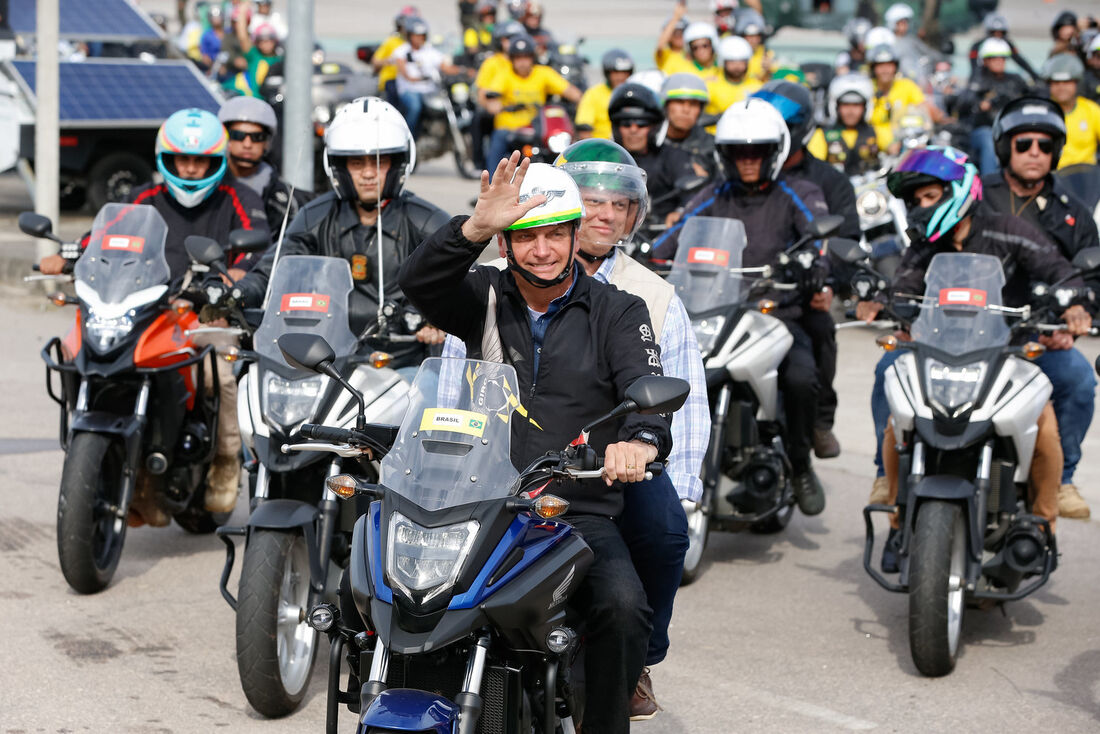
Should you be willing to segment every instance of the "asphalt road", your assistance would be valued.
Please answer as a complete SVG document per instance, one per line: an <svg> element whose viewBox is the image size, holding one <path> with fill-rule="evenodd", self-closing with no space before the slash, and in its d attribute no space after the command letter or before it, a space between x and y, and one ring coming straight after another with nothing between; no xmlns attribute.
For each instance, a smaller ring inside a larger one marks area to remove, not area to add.
<svg viewBox="0 0 1100 734"><path fill-rule="evenodd" d="M955 673L938 681L919 677L910 660L906 629L907 599L880 590L862 571L862 508L871 484L871 434L868 401L875 350L870 333L842 332L838 433L845 450L839 459L817 463L828 493L828 508L819 518L796 517L786 531L776 536L712 534L703 578L678 594L669 659L654 669L655 690L666 712L635 729L644 733L755 731L1019 731L1041 725L1051 731L1096 731L1100 721L1100 639L1095 615L1100 603L1094 560L1100 552L1100 528L1095 520L1059 522L1061 565L1048 586L1032 597L996 610L966 612L962 655ZM0 680L0 732L195 732L220 730L278 732L321 731L324 718L324 649L303 708L283 721L263 721L248 706L239 685L234 654L234 614L216 591L225 552L215 538L190 536L177 528L131 530L114 583L98 596L80 596L68 589L57 567L54 513L63 457L56 444L57 412L43 391L43 370L36 354L46 339L68 328L72 314L6 290L0 300L0 339L8 358L1 363L0 484L0 621L5 632ZM1100 456L1094 430L1078 475L1085 496L1100 512ZM1084 351L1094 358L1100 343L1090 339ZM231 522L244 522L246 513L239 508Z"/></svg>

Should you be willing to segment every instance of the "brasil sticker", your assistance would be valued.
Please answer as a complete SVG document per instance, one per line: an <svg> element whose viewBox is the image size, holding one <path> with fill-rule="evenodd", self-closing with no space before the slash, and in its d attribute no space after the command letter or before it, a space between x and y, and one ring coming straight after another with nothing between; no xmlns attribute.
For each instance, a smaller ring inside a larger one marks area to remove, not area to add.
<svg viewBox="0 0 1100 734"><path fill-rule="evenodd" d="M728 266L729 260L729 252L720 249L697 247L689 248L687 262L690 264L707 264L724 267Z"/></svg>
<svg viewBox="0 0 1100 734"><path fill-rule="evenodd" d="M137 253L142 253L145 240L141 237L122 235L105 235L101 246L103 250L114 251L123 251Z"/></svg>
<svg viewBox="0 0 1100 734"><path fill-rule="evenodd" d="M465 410L437 408L429 408L424 411L419 430L424 431L446 431L464 434L480 438L484 432L487 416L483 414Z"/></svg>
<svg viewBox="0 0 1100 734"><path fill-rule="evenodd" d="M329 296L323 294L301 293L292 293L282 295L280 307L280 311L308 311L324 313L328 312L330 300Z"/></svg>
<svg viewBox="0 0 1100 734"><path fill-rule="evenodd" d="M940 290L939 297L939 305L944 306L966 306L985 307L987 304L987 293L985 290L965 288L945 288Z"/></svg>

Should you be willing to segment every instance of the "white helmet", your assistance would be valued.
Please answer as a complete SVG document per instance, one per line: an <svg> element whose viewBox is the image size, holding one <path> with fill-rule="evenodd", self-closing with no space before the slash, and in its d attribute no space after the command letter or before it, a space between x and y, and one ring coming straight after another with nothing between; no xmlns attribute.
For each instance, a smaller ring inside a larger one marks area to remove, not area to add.
<svg viewBox="0 0 1100 734"><path fill-rule="evenodd" d="M738 4L737 0L711 0L711 9L712 13L716 14L720 11L725 10L732 10L737 8Z"/></svg>
<svg viewBox="0 0 1100 734"><path fill-rule="evenodd" d="M909 5L902 3L895 3L886 10L883 17L885 26L889 29L893 30L900 21L904 20L911 21L914 17L914 11Z"/></svg>
<svg viewBox="0 0 1100 734"><path fill-rule="evenodd" d="M518 199L521 203L536 195L546 195L546 201L528 212L519 220L506 228L503 238L505 242L509 269L517 273L530 283L538 287L551 287L564 281L572 272L572 259L557 277L550 279L544 279L519 266L512 251L511 232L572 221L574 228L574 245L579 226L584 217L584 209L579 189L572 177L564 170L545 163L531 163L521 185Z"/></svg>
<svg viewBox="0 0 1100 734"><path fill-rule="evenodd" d="M896 43L896 36L892 31L884 27L879 26L869 29L864 37L864 48L871 49L881 45L887 45L893 47Z"/></svg>
<svg viewBox="0 0 1100 734"><path fill-rule="evenodd" d="M851 73L835 77L828 87L828 109L831 121L835 123L838 119L837 108L838 103L855 103L862 102L865 106L864 120L869 120L871 114L874 91L870 80L865 74Z"/></svg>
<svg viewBox="0 0 1100 734"><path fill-rule="evenodd" d="M1089 45L1087 52L1090 55L1100 52L1100 34L1096 35L1092 41Z"/></svg>
<svg viewBox="0 0 1100 734"><path fill-rule="evenodd" d="M718 49L719 62L723 64L727 61L749 61L753 55L753 50L749 42L740 36L727 36L721 40Z"/></svg>
<svg viewBox="0 0 1100 734"><path fill-rule="evenodd" d="M728 107L716 124L715 145L721 158L726 164L727 178L736 178L737 172L728 155L730 146L759 145L774 145L774 151L763 161L762 178L773 181L777 178L790 151L790 132L782 115L771 103L759 98L751 97Z"/></svg>
<svg viewBox="0 0 1100 734"><path fill-rule="evenodd" d="M718 37L716 28L713 24L704 22L697 21L689 24L684 32L683 38L685 46L690 48L690 44L694 41L706 39L710 41L713 49L717 50L718 42Z"/></svg>
<svg viewBox="0 0 1100 734"><path fill-rule="evenodd" d="M647 69L633 73L628 79L626 83L636 83L648 88L659 98L661 94L662 88L666 77L663 72L656 69Z"/></svg>
<svg viewBox="0 0 1100 734"><path fill-rule="evenodd" d="M995 58L1007 58L1012 56L1012 49L1008 42L1000 38L994 37L989 37L982 42L978 50L978 55L980 59Z"/></svg>
<svg viewBox="0 0 1100 734"><path fill-rule="evenodd" d="M339 198L357 202L358 194L346 167L346 158L367 155L391 155L392 164L383 186L381 199L389 199L399 195L404 188L407 177L413 171L416 161L416 151L413 137L404 118L398 110L388 103L376 97L360 97L347 104L336 115L325 134L324 168L332 186Z"/></svg>

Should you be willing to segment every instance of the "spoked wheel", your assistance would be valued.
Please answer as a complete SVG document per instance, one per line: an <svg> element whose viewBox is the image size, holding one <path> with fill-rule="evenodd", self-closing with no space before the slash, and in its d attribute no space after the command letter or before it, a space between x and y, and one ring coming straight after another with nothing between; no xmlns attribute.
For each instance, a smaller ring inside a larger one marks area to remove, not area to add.
<svg viewBox="0 0 1100 734"><path fill-rule="evenodd" d="M702 559L709 533L709 503L704 492L704 498L699 504L689 509L689 504L685 500L685 511L687 515L689 545L685 557L681 581L681 585L689 585L698 579L702 572Z"/></svg>
<svg viewBox="0 0 1100 734"><path fill-rule="evenodd" d="M318 633L304 621L308 610L310 573L308 548L302 533L258 529L253 531L246 547L239 592L236 626L238 668L243 690L250 703L259 713L272 718L290 714L300 704L309 681L318 642Z"/></svg>
<svg viewBox="0 0 1100 734"><path fill-rule="evenodd" d="M127 524L125 516L121 511L123 474L125 455L122 444L105 435L93 433L77 433L71 440L64 464L58 505L57 537L60 566L66 580L74 590L86 594L98 592L109 584L117 567L126 534Z"/></svg>
<svg viewBox="0 0 1100 734"><path fill-rule="evenodd" d="M919 506L910 556L909 597L909 632L911 653L916 666L923 675L936 677L950 673L955 666L959 644L965 601L966 537L961 507L957 504L929 499Z"/></svg>

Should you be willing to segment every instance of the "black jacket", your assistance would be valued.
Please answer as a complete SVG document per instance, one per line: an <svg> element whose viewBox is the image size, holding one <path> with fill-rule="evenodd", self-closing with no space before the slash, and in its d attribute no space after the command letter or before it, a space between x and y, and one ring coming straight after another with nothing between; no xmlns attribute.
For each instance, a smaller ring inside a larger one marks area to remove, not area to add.
<svg viewBox="0 0 1100 734"><path fill-rule="evenodd" d="M848 176L824 161L819 160L804 149L802 159L798 164L784 170L784 175L794 179L803 179L817 186L823 195L829 214L844 216L844 221L840 228L832 236L857 240L861 238L861 229L859 217L856 208L855 192Z"/></svg>
<svg viewBox="0 0 1100 734"><path fill-rule="evenodd" d="M665 136L661 147L668 147L677 148L689 154L693 162L704 170L708 179L713 179L718 171L718 162L715 155L715 149L714 136L707 132L705 128L700 125L696 125L683 140L678 140Z"/></svg>
<svg viewBox="0 0 1100 734"><path fill-rule="evenodd" d="M358 334L374 316L378 307L377 227L361 225L357 208L353 203L339 199L334 192L330 192L315 199L304 206L288 227L279 257L291 255L319 255L343 258L350 262L355 254L366 255L366 268L353 269L354 288L349 305L353 330ZM436 206L407 191L383 206L381 213L383 240L383 275L386 301L401 301L401 293L397 286L397 273L401 264L421 241L447 221L448 215ZM239 282L246 306L257 306L262 302L274 262L276 249L274 245L247 276Z"/></svg>
<svg viewBox="0 0 1100 734"><path fill-rule="evenodd" d="M1003 39L1009 44L1012 54L1011 59L1035 81L1039 81L1039 75L1027 60L1019 51L1015 44L1008 38ZM981 44L991 36L986 36L973 43L969 52L969 56L972 76L980 70L981 66L981 62L978 55Z"/></svg>
<svg viewBox="0 0 1100 734"><path fill-rule="evenodd" d="M486 244L469 242L460 231L467 217L456 217L425 240L406 260L400 271L400 284L407 297L433 324L465 341L470 358L479 358L490 288L497 292L496 323L506 360L516 369L528 420L515 413L512 428L511 459L519 471L548 451L561 451L575 438L584 425L610 411L623 399L626 388L644 374L662 374L659 346L654 342L648 312L642 299L593 280L578 266L573 266L576 280L569 298L547 326L536 376L533 372L533 340L528 309L510 271L488 266L473 266ZM619 482L609 488L600 479L554 485L552 491L571 502L572 513L617 516L622 510L623 489ZM671 447L670 421L665 417L633 414L592 431L589 442L601 455L608 444L632 439L641 429L650 430L659 437L658 457L665 458Z"/></svg>
<svg viewBox="0 0 1100 734"><path fill-rule="evenodd" d="M656 241L654 255L658 259L673 260L678 248L680 230L693 215L739 219L744 225L747 237L747 245L742 257L742 266L749 267L775 264L778 254L810 231L809 226L815 217L829 214L821 189L806 179L788 178L784 173L778 180L755 192L746 192L739 183L728 181L707 186L685 206L685 212L681 220ZM801 294L768 293L760 296L772 298L782 305L777 314L780 318L796 320L802 316ZM817 279L823 282L827 267L823 258L819 258L815 269L819 274Z"/></svg>
<svg viewBox="0 0 1100 734"><path fill-rule="evenodd" d="M825 162L843 170L844 175L851 177L879 169L881 153L874 128L861 120L855 129L856 141L854 146L849 147L843 135L849 129L842 125L822 129L827 152Z"/></svg>
<svg viewBox="0 0 1100 734"><path fill-rule="evenodd" d="M290 185L278 176L278 171L267 162L260 164L271 168L270 176L259 195L264 207L264 211L272 233L273 240L278 238L285 215L288 225L292 222L300 209L314 197L313 193L296 188L292 190ZM241 180L235 180L238 189L249 188L248 184Z"/></svg>
<svg viewBox="0 0 1100 734"><path fill-rule="evenodd" d="M645 170L647 175L647 188L651 201L649 216L659 223L663 223L667 215L685 203L682 194L677 192L677 182L685 178L693 178L698 175L692 164L692 155L684 150L666 143L658 148L651 145L647 154L631 153L637 165Z"/></svg>
<svg viewBox="0 0 1100 734"><path fill-rule="evenodd" d="M1002 295L1004 306L1019 307L1031 302L1029 287L1033 282L1053 283L1071 274L1074 270L1057 248L1030 224L1017 217L996 213L980 204L973 216L970 233L964 242L962 252L994 255L1001 260L1006 282ZM922 294L924 290L924 277L933 255L943 252L957 252L949 236L936 243L915 243L906 250L897 268L891 289L893 293ZM1084 283L1078 276L1065 282L1068 287L1081 287ZM885 303L886 296L881 294L875 298Z"/></svg>
<svg viewBox="0 0 1100 734"><path fill-rule="evenodd" d="M1019 75L1007 72L999 76L995 76L980 68L959 96L957 110L959 120L972 128L991 126L995 115L1010 101L1027 95L1030 91L1030 85ZM984 101L991 102L991 110L981 110L980 104Z"/></svg>

